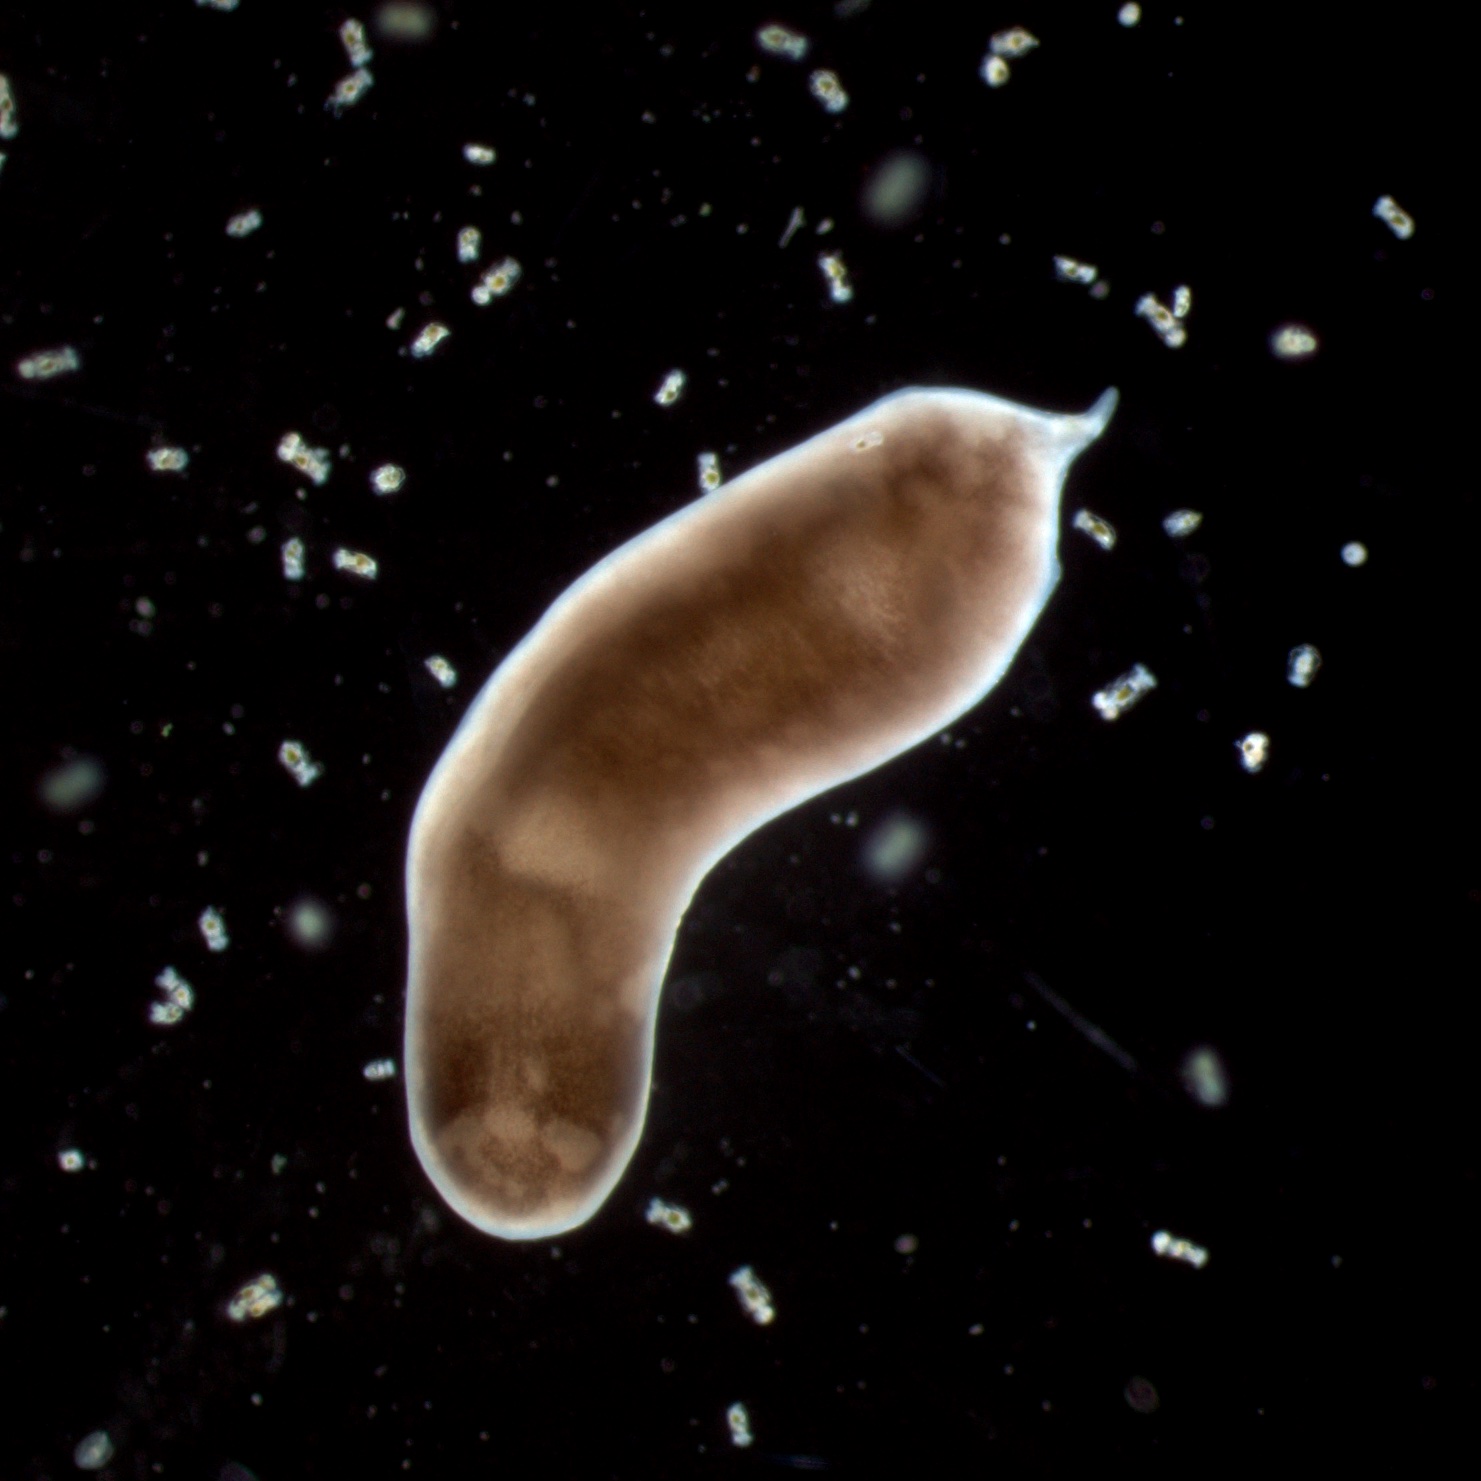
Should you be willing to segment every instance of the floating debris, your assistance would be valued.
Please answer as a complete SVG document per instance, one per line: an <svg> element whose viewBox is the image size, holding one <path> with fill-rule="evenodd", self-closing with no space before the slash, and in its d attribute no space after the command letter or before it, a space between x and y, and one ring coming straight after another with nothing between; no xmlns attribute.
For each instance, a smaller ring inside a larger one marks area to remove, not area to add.
<svg viewBox="0 0 1481 1481"><path fill-rule="evenodd" d="M1163 529L1171 538L1182 539L1202 525L1203 516L1200 512L1189 509L1179 509L1168 514L1162 521Z"/></svg>
<svg viewBox="0 0 1481 1481"><path fill-rule="evenodd" d="M415 358L428 358L442 342L450 336L451 332L446 325L438 321L430 321L420 332L410 346L410 354Z"/></svg>
<svg viewBox="0 0 1481 1481"><path fill-rule="evenodd" d="M1322 664L1322 657L1318 649L1312 644L1306 643L1292 648L1288 654L1287 671L1287 682L1296 688L1309 688Z"/></svg>
<svg viewBox="0 0 1481 1481"><path fill-rule="evenodd" d="M1270 348L1277 358L1288 361L1309 358L1318 350L1318 339L1314 332L1303 325L1293 323L1282 326L1271 334Z"/></svg>
<svg viewBox="0 0 1481 1481"><path fill-rule="evenodd" d="M698 454L698 477L701 488L707 492L716 488L723 482L717 453L710 451Z"/></svg>
<svg viewBox="0 0 1481 1481"><path fill-rule="evenodd" d="M1366 563L1369 554L1365 545L1361 542L1353 541L1344 545L1340 551L1342 561L1350 567L1358 567Z"/></svg>
<svg viewBox="0 0 1481 1481"><path fill-rule="evenodd" d="M228 236L234 238L244 238L260 229L264 223L264 218L260 209L252 208L232 216L226 224L225 231Z"/></svg>
<svg viewBox="0 0 1481 1481"><path fill-rule="evenodd" d="M158 1026L172 1026L180 1022L193 1007L195 998L194 989L190 983L178 974L175 968L167 965L154 979L154 984L161 994L161 1000L150 1003L149 1012L149 1022Z"/></svg>
<svg viewBox="0 0 1481 1481"><path fill-rule="evenodd" d="M302 539L293 537L283 543L281 550L282 567L285 578L291 581L303 580L305 572L305 548Z"/></svg>
<svg viewBox="0 0 1481 1481"><path fill-rule="evenodd" d="M385 463L373 469L370 475L371 488L378 495L388 495L399 491L404 485L406 476L404 468L392 463Z"/></svg>
<svg viewBox="0 0 1481 1481"><path fill-rule="evenodd" d="M738 1402L730 1405L726 1412L726 1419L732 1444L740 1449L750 1446L753 1442L748 1410L743 1403Z"/></svg>
<svg viewBox="0 0 1481 1481"><path fill-rule="evenodd" d="M683 1234L692 1228L693 1220L688 1210L679 1205L670 1203L655 1196L650 1201L645 1212L645 1219L651 1225L662 1228L673 1234Z"/></svg>
<svg viewBox="0 0 1481 1481"><path fill-rule="evenodd" d="M459 230L456 240L457 260L461 263L471 263L477 261L481 255L482 239L481 231L475 226L465 226Z"/></svg>
<svg viewBox="0 0 1481 1481"><path fill-rule="evenodd" d="M1019 25L996 33L990 39L991 54L1005 58L1017 59L1040 45L1038 39L1026 29Z"/></svg>
<svg viewBox="0 0 1481 1481"><path fill-rule="evenodd" d="M1415 222L1412 216L1400 206L1391 196L1383 195L1375 202L1372 214L1384 222L1398 239L1406 240L1414 234Z"/></svg>
<svg viewBox="0 0 1481 1481"><path fill-rule="evenodd" d="M1184 1238L1172 1236L1167 1230L1159 1230L1151 1236L1151 1247L1155 1254L1163 1258L1188 1264L1197 1270L1203 1268L1208 1259L1208 1250Z"/></svg>
<svg viewBox="0 0 1481 1481"><path fill-rule="evenodd" d="M350 65L355 68L362 68L372 59L373 53L366 36L365 28L359 20L349 17L339 26L339 36L343 45Z"/></svg>
<svg viewBox="0 0 1481 1481"><path fill-rule="evenodd" d="M1086 509L1081 509L1076 515L1073 522L1074 527L1090 536L1102 549L1109 551L1114 547L1117 537L1115 529L1108 521Z"/></svg>
<svg viewBox="0 0 1481 1481"><path fill-rule="evenodd" d="M845 303L852 299L854 291L848 277L847 269L840 254L836 253L819 254L818 263L829 285L830 298L837 303Z"/></svg>
<svg viewBox="0 0 1481 1481"><path fill-rule="evenodd" d="M335 920L329 908L320 901L310 896L302 896L287 910L287 927L289 935L298 946L309 951L321 950L328 945L334 934Z"/></svg>
<svg viewBox="0 0 1481 1481"><path fill-rule="evenodd" d="M1055 255L1053 259L1056 275L1059 280L1085 285L1089 285L1095 282L1098 276L1097 266L1081 262L1069 256Z"/></svg>
<svg viewBox="0 0 1481 1481"><path fill-rule="evenodd" d="M667 373L654 397L655 402L662 407L674 404L679 398L688 379L681 369L674 369Z"/></svg>
<svg viewBox="0 0 1481 1481"><path fill-rule="evenodd" d="M328 479L331 469L331 456L328 449L311 447L296 431L289 431L281 438L277 448L277 457L305 475L317 486L322 486Z"/></svg>
<svg viewBox="0 0 1481 1481"><path fill-rule="evenodd" d="M282 1304L284 1296L274 1276L269 1273L264 1273L243 1285L231 1298L227 1307L227 1315L231 1320L239 1323L251 1319L256 1320L265 1316Z"/></svg>
<svg viewBox="0 0 1481 1481"><path fill-rule="evenodd" d="M340 79L325 103L325 108L338 116L347 108L356 105L373 85L373 78L370 72L362 67Z"/></svg>
<svg viewBox="0 0 1481 1481"><path fill-rule="evenodd" d="M86 1166L86 1156L79 1148L69 1148L58 1151L58 1165L63 1172L73 1173L83 1170Z"/></svg>
<svg viewBox="0 0 1481 1481"><path fill-rule="evenodd" d="M230 12L237 9L239 0L195 0L198 8L210 8L222 12Z"/></svg>
<svg viewBox="0 0 1481 1481"><path fill-rule="evenodd" d="M106 774L101 761L89 755L73 755L44 773L38 784L39 799L48 810L61 815L72 815L82 811L101 796L106 784Z"/></svg>
<svg viewBox="0 0 1481 1481"><path fill-rule="evenodd" d="M313 760L302 743L294 740L285 740L280 745L277 755L280 762L300 787L308 787L323 774L324 766Z"/></svg>
<svg viewBox="0 0 1481 1481"><path fill-rule="evenodd" d="M332 559L335 569L347 572L365 580L375 580L378 574L378 564L374 558L363 552L354 551L344 547L339 547L333 553Z"/></svg>
<svg viewBox="0 0 1481 1481"><path fill-rule="evenodd" d="M107 1466L114 1456L114 1445L107 1430L95 1430L82 1438L74 1448L73 1459L76 1468L83 1471L98 1471Z"/></svg>
<svg viewBox="0 0 1481 1481"><path fill-rule="evenodd" d="M1108 686L1092 695L1092 703L1104 720L1113 721L1136 704L1155 687L1157 682L1152 673L1140 662Z"/></svg>
<svg viewBox="0 0 1481 1481"><path fill-rule="evenodd" d="M214 953L225 951L231 942L221 912L213 906L207 906L198 918L198 926L208 950Z"/></svg>
<svg viewBox="0 0 1481 1481"><path fill-rule="evenodd" d="M879 883L889 885L899 884L913 872L924 858L929 844L929 835L924 823L904 812L896 812L883 820L869 835L862 847L862 862L866 871Z"/></svg>
<svg viewBox="0 0 1481 1481"><path fill-rule="evenodd" d="M0 72L0 139L12 139L18 136L19 122L18 110L13 90L7 75Z"/></svg>
<svg viewBox="0 0 1481 1481"><path fill-rule="evenodd" d="M1191 1097L1200 1104L1210 1108L1217 1108L1227 1103L1229 1096L1229 1076L1221 1058L1212 1047L1202 1046L1189 1053L1182 1065L1180 1073L1184 1085Z"/></svg>
<svg viewBox="0 0 1481 1481"><path fill-rule="evenodd" d="M363 1068L363 1076L368 1081L376 1082L390 1079L395 1077L397 1072L397 1066L394 1059L388 1057L374 1060L367 1063Z"/></svg>
<svg viewBox="0 0 1481 1481"><path fill-rule="evenodd" d="M1133 0L1128 0L1128 3L1123 4L1118 11L1117 18L1119 25L1128 28L1135 27L1141 19L1141 7Z"/></svg>
<svg viewBox="0 0 1481 1481"><path fill-rule="evenodd" d="M20 378L27 380L48 380L58 376L77 372L81 365L80 357L72 346L61 346L57 348L34 352L16 362L15 369Z"/></svg>
<svg viewBox="0 0 1481 1481"><path fill-rule="evenodd" d="M183 472L189 464L189 454L185 448L174 446L159 446L149 450L146 455L147 466L154 472Z"/></svg>
<svg viewBox="0 0 1481 1481"><path fill-rule="evenodd" d="M897 149L884 156L869 175L861 193L862 213L877 226L887 229L899 228L918 218L929 194L933 173L930 161L919 150Z"/></svg>
<svg viewBox="0 0 1481 1481"><path fill-rule="evenodd" d="M814 97L818 99L826 111L831 114L839 114L847 108L850 100L833 70L819 69L810 74L809 87Z"/></svg>
<svg viewBox="0 0 1481 1481"><path fill-rule="evenodd" d="M757 1276L751 1266L745 1265L734 1271L728 1278L746 1314L759 1325L771 1324L776 1315L770 1292Z"/></svg>
<svg viewBox="0 0 1481 1481"><path fill-rule="evenodd" d="M773 24L762 28L757 34L756 40L761 49L774 55L782 56L791 61L801 61L807 54L810 44L807 38L780 25Z"/></svg>
<svg viewBox="0 0 1481 1481"><path fill-rule="evenodd" d="M485 167L493 164L496 160L496 152L491 146L471 142L464 144L462 152L465 161L476 166Z"/></svg>
<svg viewBox="0 0 1481 1481"><path fill-rule="evenodd" d="M504 296L513 288L520 278L522 271L520 264L513 257L506 257L500 262L489 267L481 276L471 291L471 296L476 305L485 306L495 298Z"/></svg>
<svg viewBox="0 0 1481 1481"><path fill-rule="evenodd" d="M1268 734L1258 731L1252 731L1234 743L1240 754L1240 763L1247 772L1253 774L1259 772L1264 766L1269 754L1270 740Z"/></svg>
<svg viewBox="0 0 1481 1481"><path fill-rule="evenodd" d="M1153 294L1144 294L1134 307L1135 314L1146 319L1168 348L1178 348L1187 342L1187 331L1182 321L1191 309L1191 291L1185 286L1180 286L1174 292L1174 304L1170 307L1166 306Z"/></svg>
<svg viewBox="0 0 1481 1481"><path fill-rule="evenodd" d="M980 68L980 74L988 86L996 88L1005 85L1010 79L1011 74L1009 66L1001 57L989 52L984 58Z"/></svg>
<svg viewBox="0 0 1481 1481"><path fill-rule="evenodd" d="M457 671L446 659L437 655L425 659L425 666L429 672L443 688L450 689L456 685L458 678Z"/></svg>

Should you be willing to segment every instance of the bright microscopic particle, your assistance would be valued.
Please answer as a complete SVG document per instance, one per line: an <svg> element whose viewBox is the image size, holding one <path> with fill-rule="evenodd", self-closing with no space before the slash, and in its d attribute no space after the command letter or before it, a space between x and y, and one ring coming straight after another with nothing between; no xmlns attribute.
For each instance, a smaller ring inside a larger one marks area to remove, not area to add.
<svg viewBox="0 0 1481 1481"><path fill-rule="evenodd" d="M1007 59L1016 59L1037 48L1040 44L1037 38L1020 25L995 33L990 40L990 48L993 55Z"/></svg>
<svg viewBox="0 0 1481 1481"><path fill-rule="evenodd" d="M281 438L277 448L277 457L304 474L317 486L322 486L328 479L331 468L331 460L329 450L309 446L297 431L289 431Z"/></svg>
<svg viewBox="0 0 1481 1481"><path fill-rule="evenodd" d="M911 875L925 857L929 843L929 832L919 820L904 813L893 813L872 830L863 844L862 861L866 872L881 884L898 884Z"/></svg>
<svg viewBox="0 0 1481 1481"><path fill-rule="evenodd" d="M445 689L450 689L456 685L458 678L457 670L444 658L437 655L433 655L425 660L425 666L434 679Z"/></svg>
<svg viewBox="0 0 1481 1481"><path fill-rule="evenodd" d="M929 195L933 176L933 168L926 156L916 150L896 149L884 156L866 178L860 201L862 213L877 226L887 229L899 228L918 219Z"/></svg>
<svg viewBox="0 0 1481 1481"><path fill-rule="evenodd" d="M1405 240L1413 236L1415 229L1415 222L1412 216L1400 206L1391 196L1383 195L1375 202L1372 213L1376 217L1384 222L1398 239Z"/></svg>
<svg viewBox="0 0 1481 1481"><path fill-rule="evenodd" d="M57 348L35 352L16 362L15 369L20 378L27 380L48 380L58 376L77 372L82 364L76 349L70 346L62 346Z"/></svg>
<svg viewBox="0 0 1481 1481"><path fill-rule="evenodd" d="M828 113L837 114L845 110L850 101L837 76L833 71L826 69L819 69L809 75L809 89Z"/></svg>
<svg viewBox="0 0 1481 1481"><path fill-rule="evenodd" d="M406 476L404 468L392 463L386 463L376 467L370 474L370 481L373 491L378 495L388 495L399 491L404 485Z"/></svg>
<svg viewBox="0 0 1481 1481"><path fill-rule="evenodd" d="M749 1264L735 1270L728 1278L746 1315L759 1325L767 1325L774 1321L776 1314L770 1291L760 1279Z"/></svg>
<svg viewBox="0 0 1481 1481"><path fill-rule="evenodd" d="M520 265L513 257L506 257L501 261L491 266L483 273L471 291L472 300L481 307L511 291L520 278L522 270Z"/></svg>
<svg viewBox="0 0 1481 1481"><path fill-rule="evenodd" d="M189 454L185 448L173 446L158 446L149 450L146 455L147 466L154 472L183 472L189 464Z"/></svg>
<svg viewBox="0 0 1481 1481"><path fill-rule="evenodd" d="M62 1171L71 1173L83 1170L86 1165L86 1155L78 1148L67 1148L58 1152L58 1164Z"/></svg>
<svg viewBox="0 0 1481 1481"><path fill-rule="evenodd" d="M995 88L1005 85L1010 79L1011 73L1007 62L1000 56L990 51L984 58L980 67L980 74L988 86Z"/></svg>
<svg viewBox="0 0 1481 1481"><path fill-rule="evenodd" d="M1305 643L1292 648L1288 654L1287 669L1287 680L1293 687L1306 688L1311 685L1322 663L1322 657L1318 649L1312 644Z"/></svg>
<svg viewBox="0 0 1481 1481"><path fill-rule="evenodd" d="M749 1412L744 1404L738 1402L729 1406L726 1412L726 1420L732 1444L739 1448L745 1448L753 1443Z"/></svg>
<svg viewBox="0 0 1481 1481"><path fill-rule="evenodd" d="M74 1448L73 1457L74 1466L81 1471L99 1471L105 1468L114 1457L114 1445L107 1430L95 1430L83 1437Z"/></svg>
<svg viewBox="0 0 1481 1481"><path fill-rule="evenodd" d="M1190 1096L1201 1105L1211 1108L1220 1107L1227 1103L1229 1096L1229 1076L1221 1057L1212 1047L1200 1046L1189 1053L1183 1062L1180 1073L1184 1085Z"/></svg>
<svg viewBox="0 0 1481 1481"><path fill-rule="evenodd" d="M1240 763L1245 771L1252 774L1260 771L1268 758L1270 742L1268 734L1258 731L1252 731L1234 743L1240 754Z"/></svg>
<svg viewBox="0 0 1481 1481"><path fill-rule="evenodd" d="M1194 531L1201 525L1203 517L1200 512L1189 509L1179 509L1168 514L1162 521L1165 532L1172 538L1178 539L1183 538Z"/></svg>
<svg viewBox="0 0 1481 1481"><path fill-rule="evenodd" d="M300 947L309 951L322 950L331 942L335 931L335 918L327 906L311 896L304 896L293 903L286 912L286 923L289 936Z"/></svg>
<svg viewBox="0 0 1481 1481"><path fill-rule="evenodd" d="M293 581L303 580L305 572L305 549L302 539L293 537L283 543L280 553L284 578Z"/></svg>
<svg viewBox="0 0 1481 1481"><path fill-rule="evenodd" d="M0 72L0 139L13 139L19 134L19 118L17 105L12 87L7 75Z"/></svg>
<svg viewBox="0 0 1481 1481"><path fill-rule="evenodd" d="M1361 566L1367 562L1369 553L1366 546L1362 542L1352 541L1343 545L1340 554L1342 560L1347 566L1355 568Z"/></svg>
<svg viewBox="0 0 1481 1481"><path fill-rule="evenodd" d="M149 1022L158 1026L172 1026L180 1022L194 1006L194 989L188 981L181 977L174 967L167 965L153 981L160 994L160 999L149 1004Z"/></svg>
<svg viewBox="0 0 1481 1481"><path fill-rule="evenodd" d="M39 799L48 810L58 815L74 815L83 811L100 798L106 786L106 775L103 765L97 758L86 755L72 755L42 775L37 788Z"/></svg>
<svg viewBox="0 0 1481 1481"><path fill-rule="evenodd" d="M563 594L479 691L425 785L411 828L405 872L409 939L404 1070L411 1141L432 1184L457 1215L501 1239L540 1239L584 1224L607 1199L638 1146L648 1101L659 1000L675 934L694 892L714 864L768 819L915 746L985 698L1012 659L1057 582L1061 489L1070 464L1104 429L1116 401L1112 391L1081 415L1057 416L969 390L899 391L698 497L600 562Z"/></svg>
<svg viewBox="0 0 1481 1481"><path fill-rule="evenodd" d="M225 951L231 943L222 914L215 907L207 906L198 918L198 927L208 950L214 953Z"/></svg>
<svg viewBox="0 0 1481 1481"><path fill-rule="evenodd" d="M828 284L830 297L834 302L841 303L850 301L853 296L853 289L848 277L847 269L840 254L836 253L819 254L818 263Z"/></svg>
<svg viewBox="0 0 1481 1481"><path fill-rule="evenodd" d="M1114 527L1104 518L1082 508L1076 515L1073 522L1074 528L1085 533L1103 549L1109 551L1114 547L1117 537Z"/></svg>
<svg viewBox="0 0 1481 1481"><path fill-rule="evenodd" d="M413 358L423 359L429 357L437 348L444 341L450 336L451 330L444 324L438 321L432 321L424 326L410 346L410 353Z"/></svg>
<svg viewBox="0 0 1481 1481"><path fill-rule="evenodd" d="M285 1296L273 1274L265 1273L245 1283L230 1299L227 1308L227 1315L234 1322L260 1319L281 1305Z"/></svg>
<svg viewBox="0 0 1481 1481"><path fill-rule="evenodd" d="M491 147L485 144L469 142L465 144L462 151L465 161L476 166L485 167L493 164L496 160L496 151Z"/></svg>
<svg viewBox="0 0 1481 1481"><path fill-rule="evenodd" d="M1162 1258L1187 1264L1196 1269L1204 1268L1208 1260L1208 1250L1184 1238L1174 1236L1164 1229L1153 1233L1150 1241L1153 1252Z"/></svg>
<svg viewBox="0 0 1481 1481"><path fill-rule="evenodd" d="M1099 714L1107 721L1113 721L1137 703L1156 686L1157 681L1151 672L1140 662L1107 687L1093 694L1092 703Z"/></svg>
<svg viewBox="0 0 1481 1481"><path fill-rule="evenodd" d="M456 240L456 248L457 260L461 263L475 263L481 255L482 241L481 231L476 226L465 226L459 230Z"/></svg>
<svg viewBox="0 0 1481 1481"><path fill-rule="evenodd" d="M784 57L792 61L802 61L809 49L809 42L807 38L780 25L772 24L761 29L757 34L757 44L766 52Z"/></svg>
<svg viewBox="0 0 1481 1481"><path fill-rule="evenodd" d="M341 78L330 95L326 100L325 107L337 116L346 109L357 104L373 84L372 74L362 67Z"/></svg>
<svg viewBox="0 0 1481 1481"><path fill-rule="evenodd" d="M363 552L354 551L344 547L339 547L333 552L332 561L336 569L366 580L375 580L378 574L378 564L375 559Z"/></svg>
<svg viewBox="0 0 1481 1481"><path fill-rule="evenodd" d="M430 40L436 30L438 22L438 12L423 0L384 0L375 13L374 22L377 30L383 38L409 43L422 43Z"/></svg>
<svg viewBox="0 0 1481 1481"><path fill-rule="evenodd" d="M1308 358L1316 353L1318 346L1318 339L1314 332L1303 325L1293 323L1282 326L1271 334L1270 343L1271 351L1277 358L1288 361Z"/></svg>
<svg viewBox="0 0 1481 1481"><path fill-rule="evenodd" d="M339 35L351 68L359 68L364 66L373 58L373 52L368 42L363 24L358 19L348 18L342 22L339 28Z"/></svg>
<svg viewBox="0 0 1481 1481"><path fill-rule="evenodd" d="M1069 256L1055 255L1053 259L1057 278L1062 281L1085 285L1094 284L1099 274L1096 266L1081 262Z"/></svg>
<svg viewBox="0 0 1481 1481"><path fill-rule="evenodd" d="M674 369L667 373L654 396L654 401L661 406L673 405L679 398L688 379L681 369Z"/></svg>
<svg viewBox="0 0 1481 1481"><path fill-rule="evenodd" d="M719 487L722 479L718 456L713 450L698 454L698 476L700 487L707 492Z"/></svg>
<svg viewBox="0 0 1481 1481"><path fill-rule="evenodd" d="M693 1220L688 1210L679 1205L670 1203L655 1196L650 1201L645 1211L645 1219L649 1224L665 1229L672 1234L681 1234L687 1232L692 1228Z"/></svg>
<svg viewBox="0 0 1481 1481"><path fill-rule="evenodd" d="M1187 342L1187 330L1181 321L1191 304L1191 296L1185 288L1176 290L1174 307L1165 306L1154 294L1144 294L1137 302L1134 309L1135 314L1146 319L1168 348L1178 348Z"/></svg>
<svg viewBox="0 0 1481 1481"><path fill-rule="evenodd" d="M281 743L277 753L279 762L289 773L300 787L308 787L323 774L324 766L313 760L301 742L293 740L286 740Z"/></svg>
<svg viewBox="0 0 1481 1481"><path fill-rule="evenodd" d="M1133 0L1129 0L1119 8L1117 15L1118 23L1122 26L1128 28L1134 27L1139 23L1142 14L1140 5Z"/></svg>
<svg viewBox="0 0 1481 1481"><path fill-rule="evenodd" d="M252 208L232 216L227 222L225 229L227 236L235 238L243 238L259 230L265 222L261 210Z"/></svg>
<svg viewBox="0 0 1481 1481"><path fill-rule="evenodd" d="M363 1067L362 1074L366 1080L376 1082L391 1079L396 1076L397 1068L395 1060L387 1057L374 1060L369 1062Z"/></svg>

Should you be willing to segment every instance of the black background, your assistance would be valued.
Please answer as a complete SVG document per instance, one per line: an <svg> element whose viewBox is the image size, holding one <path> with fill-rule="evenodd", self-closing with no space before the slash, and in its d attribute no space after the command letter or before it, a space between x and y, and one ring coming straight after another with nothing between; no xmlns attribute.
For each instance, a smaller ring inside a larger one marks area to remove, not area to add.
<svg viewBox="0 0 1481 1481"><path fill-rule="evenodd" d="M1438 7L1408 6L1387 32L1334 23L1332 7L1147 6L1133 29L1108 4L981 11L951 5L527 7L440 3L430 41L375 43L371 92L336 118L323 101L347 70L336 8L245 0L233 14L171 4L6 6L0 48L21 122L0 175L0 632L6 879L0 1021L5 1073L0 1358L9 1374L0 1473L61 1477L84 1433L108 1430L114 1477L574 1475L1231 1473L1252 1464L1402 1460L1417 1474L1457 1473L1446 1446L1476 1421L1475 791L1464 694L1474 683L1475 472L1461 459L1459 273L1441 254L1461 205ZM367 1082L362 1065L400 1052L404 837L422 781L475 689L559 592L597 558L696 494L695 456L711 448L732 475L905 384L969 386L1060 411L1119 385L1121 410L1069 477L1061 586L1000 687L949 734L767 826L714 869L681 928L662 1009L647 1132L624 1181L592 1222L560 1240L513 1246L479 1235L440 1205L409 1148L399 1081ZM869 172L894 147L918 148L933 176L919 219L887 231L859 209ZM890 889L861 870L860 841L899 808L930 830L922 868ZM469 223L525 270L510 297L476 309L453 239ZM38 780L72 753L98 758L108 785L81 817L43 806ZM1139 660L1160 682L1140 707L1107 726L1088 696ZM996 91L977 75L990 33L1019 23L1042 40ZM1170 351L1131 309L1189 284L1189 343ZM1228 1105L1195 1105L1178 1068L1202 1044L1228 1067ZM147 1021L165 963L195 984L196 1009L173 1029ZM230 1294L269 1270L287 1301L258 1323L227 1320ZM288 429L337 454L321 489L275 458ZM327 949L294 946L286 912L308 894L335 914ZM749 1323L725 1278L750 1263L772 1289L777 1321ZM813 38L803 65L763 54L754 33L779 18ZM64 343L81 357L76 375L26 382L12 363ZM301 739L327 771L300 790L275 760L282 739ZM1297 320L1321 337L1312 360L1278 361L1268 335ZM641 1217L655 1193L692 1209L694 1230L673 1238ZM1055 252L1097 263L1109 296L1054 280ZM836 69L851 106L830 116L807 91L812 66ZM1309 691L1285 683L1286 651L1307 641L1325 657ZM1202 1271L1152 1254L1162 1227L1209 1249ZM1067 526L1086 504L1121 531L1110 554ZM1243 773L1233 743L1251 728L1273 737L1265 771ZM857 291L833 304L816 261L840 250ZM195 923L207 903L224 910L232 945L208 954ZM150 473L144 454L159 441L190 449L184 475ZM1401 242L1370 211L1389 192L1419 223ZM379 560L373 584L331 568L339 544ZM367 472L389 458L409 472L401 493L375 498ZM1038 980L1121 1048L1108 1054L1033 986ZM404 351L429 317L453 333L425 362ZM279 545L306 541L307 579L284 581ZM732 1447L724 1412L748 1405L756 1443ZM1206 517L1181 543L1159 521L1180 505ZM690 378L675 407L652 401L671 367ZM445 693L422 665L436 651L462 675ZM225 220L253 206L265 225L233 240Z"/></svg>

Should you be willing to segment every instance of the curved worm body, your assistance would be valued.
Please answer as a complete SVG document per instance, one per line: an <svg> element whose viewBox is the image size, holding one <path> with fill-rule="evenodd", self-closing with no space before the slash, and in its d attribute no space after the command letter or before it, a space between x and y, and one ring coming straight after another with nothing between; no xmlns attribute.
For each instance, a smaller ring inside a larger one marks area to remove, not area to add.
<svg viewBox="0 0 1481 1481"><path fill-rule="evenodd" d="M585 1222L602 1204L628 1164L644 1123L659 994L679 920L706 872L741 839L786 809L897 755L973 707L999 679L1056 584L1059 493L1068 463L1102 431L1117 398L1110 390L1083 416L1052 416L969 390L898 392L698 500L616 550L567 590L485 684L435 767L415 810L406 865L410 942L405 1058L412 1142L429 1177L452 1208L483 1231L514 1240L554 1235Z"/></svg>

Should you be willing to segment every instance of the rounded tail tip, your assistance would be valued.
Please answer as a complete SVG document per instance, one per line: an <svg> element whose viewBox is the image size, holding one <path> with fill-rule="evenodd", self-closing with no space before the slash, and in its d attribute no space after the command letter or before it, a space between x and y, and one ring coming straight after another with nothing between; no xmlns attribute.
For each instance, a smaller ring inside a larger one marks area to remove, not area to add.
<svg viewBox="0 0 1481 1481"><path fill-rule="evenodd" d="M1119 392L1115 386L1106 389L1086 412L1082 413L1076 420L1082 424L1087 442L1099 436L1109 422L1119 402Z"/></svg>

